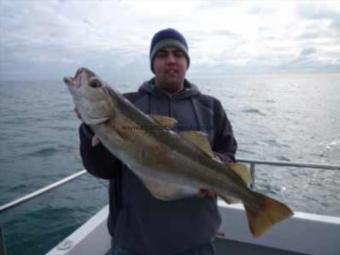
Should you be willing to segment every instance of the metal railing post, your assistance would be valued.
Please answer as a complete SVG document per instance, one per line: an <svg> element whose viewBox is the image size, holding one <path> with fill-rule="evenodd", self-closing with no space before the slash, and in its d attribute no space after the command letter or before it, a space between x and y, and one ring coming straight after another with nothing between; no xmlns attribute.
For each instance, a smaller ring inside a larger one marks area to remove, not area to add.
<svg viewBox="0 0 340 255"><path fill-rule="evenodd" d="M250 163L250 172L252 179L252 183L251 181L250 187L253 189L255 186L255 163L251 162L253 163Z"/></svg>

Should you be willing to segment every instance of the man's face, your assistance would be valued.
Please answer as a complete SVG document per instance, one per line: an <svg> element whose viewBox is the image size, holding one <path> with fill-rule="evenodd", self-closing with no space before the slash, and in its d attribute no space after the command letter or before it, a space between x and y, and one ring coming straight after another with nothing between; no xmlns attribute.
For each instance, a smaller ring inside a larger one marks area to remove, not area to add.
<svg viewBox="0 0 340 255"><path fill-rule="evenodd" d="M163 48L157 52L153 61L153 69L155 74L156 86L158 86L162 89L170 93L175 93L183 88L183 82L186 74L187 66L187 61L183 52L176 48Z"/></svg>

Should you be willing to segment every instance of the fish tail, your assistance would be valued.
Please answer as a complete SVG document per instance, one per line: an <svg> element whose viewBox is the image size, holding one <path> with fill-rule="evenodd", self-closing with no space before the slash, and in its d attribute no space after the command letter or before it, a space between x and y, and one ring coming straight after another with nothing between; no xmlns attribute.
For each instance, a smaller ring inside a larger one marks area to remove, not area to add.
<svg viewBox="0 0 340 255"><path fill-rule="evenodd" d="M258 237L268 230L272 225L281 221L293 215L293 211L289 207L282 203L276 200L269 197L256 192L254 192L258 199L259 203L259 207L255 210L251 207L244 204L248 220L249 227L251 232L254 237Z"/></svg>

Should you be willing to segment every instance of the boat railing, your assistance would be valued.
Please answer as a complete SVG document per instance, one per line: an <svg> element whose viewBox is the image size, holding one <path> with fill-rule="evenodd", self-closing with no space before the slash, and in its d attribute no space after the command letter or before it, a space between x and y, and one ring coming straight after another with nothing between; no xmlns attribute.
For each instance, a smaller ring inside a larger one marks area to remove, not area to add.
<svg viewBox="0 0 340 255"><path fill-rule="evenodd" d="M252 179L251 187L253 188L255 185L255 171L256 165L263 165L281 167L294 167L298 168L315 169L336 170L340 170L340 165L319 164L303 163L292 162L280 161L270 161L258 160L242 159L238 159L238 162L249 164L250 168L250 171Z"/></svg>
<svg viewBox="0 0 340 255"><path fill-rule="evenodd" d="M340 165L315 164L297 163L292 162L272 161L267 161L244 159L240 159L237 161L247 164L249 164L250 168L250 172L252 177L252 182L251 187L253 188L255 185L255 173L257 165L265 165L281 167L293 167L311 169L340 170ZM48 192L54 189L72 181L86 173L86 169L82 169L84 170L79 171L51 184L37 190L12 201L7 203L0 206L0 213L15 207L23 203L32 199ZM6 254L6 249L1 226L0 227L0 254Z"/></svg>
<svg viewBox="0 0 340 255"><path fill-rule="evenodd" d="M18 205L34 198L52 190L65 184L81 176L87 172L84 168L83 170L79 171L60 180L53 183L21 197L12 201L7 203L0 206L0 213L14 207Z"/></svg>
<svg viewBox="0 0 340 255"><path fill-rule="evenodd" d="M340 170L340 165L316 164L298 163L294 162L274 161L255 160L247 159L238 159L238 162L244 163L250 165L250 171L253 181L250 187L254 187L255 183L255 173L257 165L267 165L281 167L292 167L312 169ZM10 202L4 204L0 206L0 213L17 206L25 202L52 190L65 184L85 174L87 170L83 169L73 174L51 184L37 190L21 197Z"/></svg>

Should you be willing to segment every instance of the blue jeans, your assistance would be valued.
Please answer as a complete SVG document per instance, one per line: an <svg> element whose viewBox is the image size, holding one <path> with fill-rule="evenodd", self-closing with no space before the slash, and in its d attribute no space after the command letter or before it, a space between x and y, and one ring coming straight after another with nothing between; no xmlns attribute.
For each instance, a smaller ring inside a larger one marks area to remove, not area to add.
<svg viewBox="0 0 340 255"><path fill-rule="evenodd" d="M179 253L173 255L214 255L215 253L215 248L212 242L209 242L205 244L192 249ZM112 255L142 255L142 254L133 253L130 252L123 249L119 247L112 241ZM144 255L146 255L147 254L143 254Z"/></svg>

